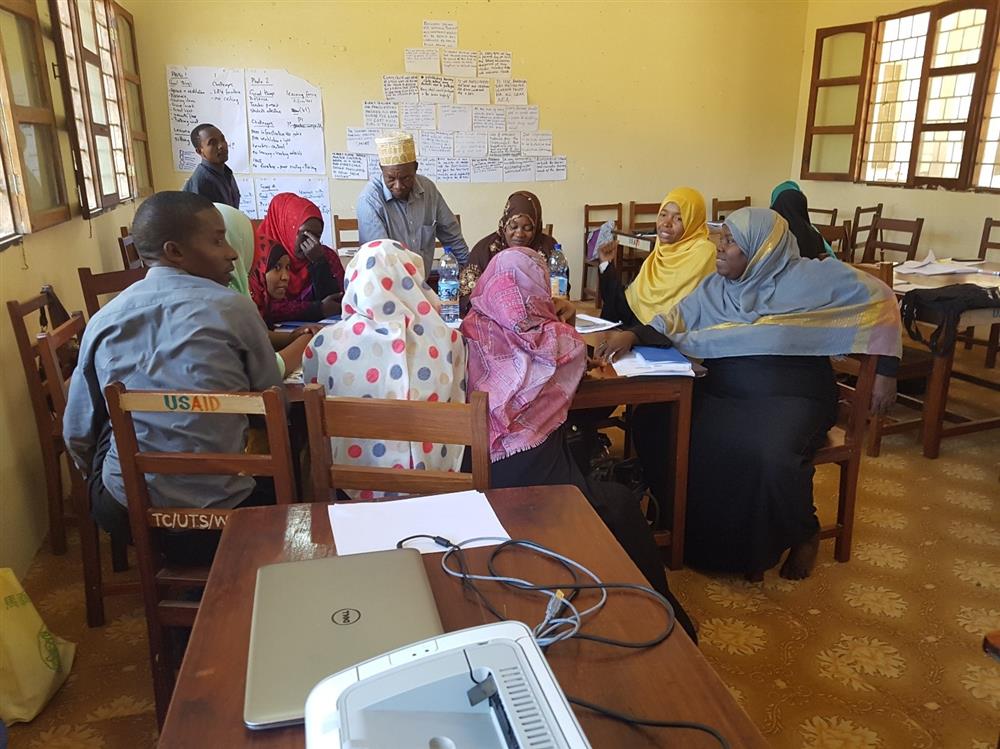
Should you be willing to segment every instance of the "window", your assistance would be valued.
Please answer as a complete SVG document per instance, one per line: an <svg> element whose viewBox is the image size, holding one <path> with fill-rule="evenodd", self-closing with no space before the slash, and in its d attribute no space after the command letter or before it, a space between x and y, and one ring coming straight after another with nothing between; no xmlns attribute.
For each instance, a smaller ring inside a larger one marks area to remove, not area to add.
<svg viewBox="0 0 1000 749"><path fill-rule="evenodd" d="M875 23L818 30L802 167L802 178L850 180L911 187L934 186L958 189L999 187L997 145L1000 136L1000 105L997 93L997 38L1000 7L998 0L957 0L876 19Z"/></svg>
<svg viewBox="0 0 1000 749"><path fill-rule="evenodd" d="M69 219L70 215L62 173L55 122L44 59L41 32L34 1L28 0L0 0L0 162L4 168L0 180L0 241L8 240L15 235L36 231Z"/></svg>
<svg viewBox="0 0 1000 749"><path fill-rule="evenodd" d="M87 219L136 195L152 192L145 127L141 101L141 84L137 70L132 17L107 0L50 0L54 18L58 21L57 42L64 93L70 117L71 133L82 212Z"/></svg>

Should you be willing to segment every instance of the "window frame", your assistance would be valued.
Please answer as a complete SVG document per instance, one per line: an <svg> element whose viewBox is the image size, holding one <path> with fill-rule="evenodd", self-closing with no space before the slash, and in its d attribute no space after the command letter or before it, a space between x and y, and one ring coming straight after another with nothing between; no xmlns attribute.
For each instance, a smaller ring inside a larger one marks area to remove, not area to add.
<svg viewBox="0 0 1000 749"><path fill-rule="evenodd" d="M110 14L109 18L112 22L111 40L116 78L121 82L121 107L125 135L125 149L127 156L127 168L133 198L146 198L155 191L153 179L148 131L146 128L147 116L145 112L134 20L132 14L114 0L108 0ZM119 39L117 22L120 17L128 24L131 32L134 74L129 73L123 61L124 51ZM133 144L137 140L143 142L145 147L146 172L149 176L149 186L145 188L139 185L136 164L137 159ZM139 128L133 123L129 109L127 83L133 83L137 87L139 112L142 119Z"/></svg>
<svg viewBox="0 0 1000 749"><path fill-rule="evenodd" d="M15 104L11 93L10 74L0 40L0 100L2 111L0 147L3 151L2 164L11 202L15 234L0 238L0 247L18 240L22 235L40 231L70 219L71 215L62 163L57 123L47 71L43 36L37 10L32 0L0 0L0 8L28 21L33 31L34 50L40 75L40 91L43 101L40 106L29 107ZM50 127L52 141L51 148L55 173L55 186L58 193L58 205L42 211L33 211L28 200L25 175L29 172L23 160L23 145L20 127L24 124Z"/></svg>

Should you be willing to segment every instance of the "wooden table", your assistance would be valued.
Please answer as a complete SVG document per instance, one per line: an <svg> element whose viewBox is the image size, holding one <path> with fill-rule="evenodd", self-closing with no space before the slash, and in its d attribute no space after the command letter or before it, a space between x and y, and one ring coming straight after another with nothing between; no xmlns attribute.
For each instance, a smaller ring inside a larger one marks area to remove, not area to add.
<svg viewBox="0 0 1000 749"><path fill-rule="evenodd" d="M231 515L215 559L160 738L160 749L200 747L302 747L305 739L302 726L251 732L243 726L243 710L248 641L257 569L265 564L335 555L326 503L240 509ZM734 747L764 747L768 744L685 633L677 626L670 638L653 649L631 651L575 640L553 646L547 657L560 683L571 695L638 716L704 722L720 730ZM644 579L579 492L571 486L552 486L489 491L487 496L511 537L527 537L559 551L592 569L605 581L644 583ZM580 722L594 747L718 747L710 736L686 730L633 728L579 709ZM662 610L645 596L613 592L607 605L587 627L588 631L625 639L644 639L655 635L663 620ZM463 591L459 582L441 572L439 553L423 557L444 629L450 631L494 621L478 600ZM544 603L540 598L486 583L482 591L503 611L532 625L541 619ZM550 561L513 551L498 559L499 570L541 582L563 579L566 573ZM490 548L467 551L472 570L483 570ZM590 592L579 603L596 598Z"/></svg>
<svg viewBox="0 0 1000 749"><path fill-rule="evenodd" d="M932 370L927 383L921 419L923 453L926 458L935 458L939 457L941 441L944 437L953 436L1000 427L1000 417L973 420L965 419L954 425L944 426L944 420L954 359L954 347L947 352L933 356ZM982 286L1000 287L1000 276L975 273L928 276L900 273L897 269L894 274L894 289L899 297L913 288L928 289L963 283L975 283ZM967 310L956 323L956 331L971 326L987 326L1000 323L1000 308ZM973 267L1000 273L1000 263L982 263ZM940 322L934 315L928 313L920 318L921 322L936 325ZM963 379L984 384L979 378L955 374ZM897 288L901 284L909 284L903 288Z"/></svg>

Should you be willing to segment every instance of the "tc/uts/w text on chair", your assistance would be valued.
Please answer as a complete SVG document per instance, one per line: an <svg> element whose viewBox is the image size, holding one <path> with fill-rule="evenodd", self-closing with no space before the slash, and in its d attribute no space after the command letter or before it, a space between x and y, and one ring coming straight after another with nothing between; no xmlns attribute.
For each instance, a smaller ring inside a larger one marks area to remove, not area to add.
<svg viewBox="0 0 1000 749"><path fill-rule="evenodd" d="M327 397L321 385L307 385L304 396L308 428L312 477L312 495L315 501L333 500L335 490L370 490L416 495L490 488L490 465L488 445L487 394L480 392L471 392L469 404L396 400ZM472 449L472 473L403 469L333 464L331 437L339 437L467 445Z"/></svg>
<svg viewBox="0 0 1000 749"><path fill-rule="evenodd" d="M105 388L105 395L118 452L128 503L129 520L137 557L148 630L150 655L158 722L163 724L175 680L175 668L169 628L191 628L198 609L197 601L175 598L179 591L202 588L207 580L208 568L166 567L162 551L162 533L172 530L217 531L222 529L231 510L152 507L146 474L271 476L274 481L276 501L280 504L290 503L294 497L291 457L283 395L277 386L260 393L237 393L142 391L130 392L120 383L112 383ZM174 453L140 451L132 416L133 412L156 413L174 412L183 403L200 405L206 415L243 414L263 416L270 452L266 454ZM204 502L213 498L198 497L197 501Z"/></svg>

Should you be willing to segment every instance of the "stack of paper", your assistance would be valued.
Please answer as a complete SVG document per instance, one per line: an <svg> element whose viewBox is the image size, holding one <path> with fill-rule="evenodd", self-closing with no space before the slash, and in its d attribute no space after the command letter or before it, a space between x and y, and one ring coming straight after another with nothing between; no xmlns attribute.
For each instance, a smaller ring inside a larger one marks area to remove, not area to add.
<svg viewBox="0 0 1000 749"><path fill-rule="evenodd" d="M613 366L617 374L624 377L643 376L694 376L693 368L690 361L674 348L666 348L639 346L621 358L614 361Z"/></svg>
<svg viewBox="0 0 1000 749"><path fill-rule="evenodd" d="M338 315L311 322L303 321L288 321L280 322L275 325L275 330L283 332L287 332L308 324L324 326L332 324L341 320L341 316Z"/></svg>
<svg viewBox="0 0 1000 749"><path fill-rule="evenodd" d="M581 334L595 333L618 327L621 323L612 322L578 312L576 315L575 326L577 332Z"/></svg>
<svg viewBox="0 0 1000 749"><path fill-rule="evenodd" d="M950 262L949 259L939 260L935 257L933 251L929 251L926 257L921 260L913 260L905 262L896 267L896 271L902 274L910 274L928 276L954 274L975 273L976 269L970 268L968 263L960 263Z"/></svg>

